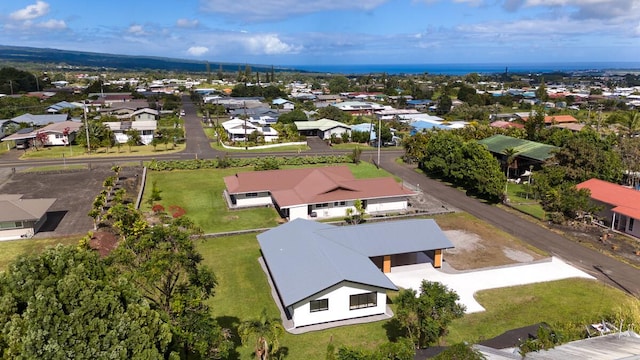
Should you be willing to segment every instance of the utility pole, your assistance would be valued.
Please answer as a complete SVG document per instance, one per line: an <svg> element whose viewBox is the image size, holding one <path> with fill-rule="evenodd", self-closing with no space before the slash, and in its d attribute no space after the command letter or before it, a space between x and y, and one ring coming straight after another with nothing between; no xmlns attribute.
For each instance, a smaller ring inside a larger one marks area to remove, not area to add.
<svg viewBox="0 0 640 360"><path fill-rule="evenodd" d="M91 151L90 146L89 129L87 119L87 106L86 101L85 99L84 106L84 114L85 130L87 143L88 153L90 154Z"/></svg>
<svg viewBox="0 0 640 360"><path fill-rule="evenodd" d="M381 142L381 135L382 131L381 126L381 117L379 117L379 125L377 133L378 142L377 157L377 167L380 168L380 160Z"/></svg>

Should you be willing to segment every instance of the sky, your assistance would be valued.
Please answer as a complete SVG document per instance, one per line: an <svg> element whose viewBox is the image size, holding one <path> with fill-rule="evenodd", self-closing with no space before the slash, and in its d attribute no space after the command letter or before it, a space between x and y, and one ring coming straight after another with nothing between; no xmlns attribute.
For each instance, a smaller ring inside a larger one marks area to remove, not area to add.
<svg viewBox="0 0 640 360"><path fill-rule="evenodd" d="M288 65L502 63L640 62L640 0L154 0L109 0L89 1L67 0L1 0L0 5L0 44L131 55L157 56L186 59L284 66Z"/></svg>

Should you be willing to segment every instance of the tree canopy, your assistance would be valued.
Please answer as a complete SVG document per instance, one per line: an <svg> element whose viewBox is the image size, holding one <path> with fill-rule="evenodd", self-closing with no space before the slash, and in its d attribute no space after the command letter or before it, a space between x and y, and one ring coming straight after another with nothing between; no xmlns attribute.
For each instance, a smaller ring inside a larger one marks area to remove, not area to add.
<svg viewBox="0 0 640 360"><path fill-rule="evenodd" d="M93 251L79 248L59 246L45 250L42 254L23 256L11 265L8 271L0 274L0 320L3 325L0 329L0 353L7 358L119 358L162 359L172 338L170 327L162 319L162 314L152 308L147 300L138 294L134 285L123 278L112 276L104 264Z"/></svg>

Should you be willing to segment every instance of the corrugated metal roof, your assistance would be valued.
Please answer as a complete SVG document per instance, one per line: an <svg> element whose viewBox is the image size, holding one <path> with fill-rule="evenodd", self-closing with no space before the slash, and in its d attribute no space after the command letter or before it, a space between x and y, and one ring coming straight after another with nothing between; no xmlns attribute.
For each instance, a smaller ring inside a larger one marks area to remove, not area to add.
<svg viewBox="0 0 640 360"><path fill-rule="evenodd" d="M340 227L303 219L297 219L259 235L258 238L265 261L268 266L275 285L285 306L290 306L334 285L344 281L366 284L384 289L398 289L373 263L369 258L375 256L387 255L454 247L433 220L418 220L387 222Z"/></svg>
<svg viewBox="0 0 640 360"><path fill-rule="evenodd" d="M495 135L488 138L477 141L486 146L491 153L504 154L504 149L513 148L516 152L517 156L524 157L540 161L543 161L553 156L552 152L560 148L554 146L531 141L522 139L519 139L503 135Z"/></svg>
<svg viewBox="0 0 640 360"><path fill-rule="evenodd" d="M587 359L610 360L623 360L640 359L640 336L629 330L624 332L606 335L570 342L545 351L527 353L526 359L557 360L580 360Z"/></svg>

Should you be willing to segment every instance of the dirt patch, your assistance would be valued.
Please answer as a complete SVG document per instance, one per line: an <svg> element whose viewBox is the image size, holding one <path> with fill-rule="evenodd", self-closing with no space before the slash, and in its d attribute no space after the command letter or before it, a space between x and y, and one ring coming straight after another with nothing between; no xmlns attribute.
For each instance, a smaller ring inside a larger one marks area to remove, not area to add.
<svg viewBox="0 0 640 360"><path fill-rule="evenodd" d="M453 244L454 248L445 251L444 260L452 267L459 270L467 270L539 260L547 256L531 248L520 240L502 231L467 214L457 213L435 217L436 221Z"/></svg>
<svg viewBox="0 0 640 360"><path fill-rule="evenodd" d="M567 237L585 246L590 247L608 255L628 263L633 266L640 268L640 240L620 233L615 233L608 229L603 228L599 226L579 223L575 223L570 225L550 225L551 228L562 233Z"/></svg>

